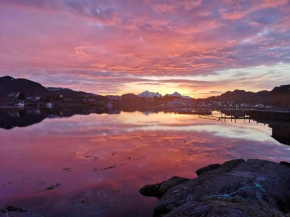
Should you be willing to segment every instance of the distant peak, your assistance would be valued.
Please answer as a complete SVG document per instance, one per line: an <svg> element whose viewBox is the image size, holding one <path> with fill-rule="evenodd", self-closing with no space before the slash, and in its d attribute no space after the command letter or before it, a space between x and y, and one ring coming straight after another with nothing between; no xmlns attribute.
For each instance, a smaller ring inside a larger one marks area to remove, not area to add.
<svg viewBox="0 0 290 217"><path fill-rule="evenodd" d="M168 96L175 97L179 97L185 99L191 99L191 97L189 96L184 96L179 93L176 91L174 93L170 94L165 94Z"/></svg>
<svg viewBox="0 0 290 217"><path fill-rule="evenodd" d="M181 97L183 96L179 93L175 91L175 92L171 94L166 94L169 96L174 96Z"/></svg>
<svg viewBox="0 0 290 217"><path fill-rule="evenodd" d="M232 92L247 92L245 90L241 90L237 89Z"/></svg>
<svg viewBox="0 0 290 217"><path fill-rule="evenodd" d="M158 93L151 92L147 90L137 95L140 97L151 98L158 97L162 97L162 95L157 92Z"/></svg>

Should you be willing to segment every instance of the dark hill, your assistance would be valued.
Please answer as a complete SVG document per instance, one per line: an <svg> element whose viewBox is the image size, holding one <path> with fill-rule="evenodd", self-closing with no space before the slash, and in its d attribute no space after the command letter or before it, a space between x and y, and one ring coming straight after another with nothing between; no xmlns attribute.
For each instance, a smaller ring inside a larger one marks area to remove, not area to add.
<svg viewBox="0 0 290 217"><path fill-rule="evenodd" d="M290 85L282 85L278 87L275 87L272 91L272 93L289 93L290 91Z"/></svg>
<svg viewBox="0 0 290 217"><path fill-rule="evenodd" d="M23 78L16 79L12 77L8 76L3 76L5 77L0 77L0 95L7 95L8 93L15 92L21 92L26 94L26 96L30 95L43 96L53 96L62 95L67 98L92 98L98 100L106 100L106 97L90 93L88 93L80 91L76 91L66 88L61 88L49 87L47 88L36 82L31 81L26 79L21 79Z"/></svg>
<svg viewBox="0 0 290 217"><path fill-rule="evenodd" d="M262 90L264 91L254 92L248 92L244 90L237 90L233 91L228 91L218 96L209 97L208 100L219 101L229 101L240 102L259 103L268 104L272 99L272 92L270 91Z"/></svg>
<svg viewBox="0 0 290 217"><path fill-rule="evenodd" d="M107 97L91 93L89 93L81 91L75 91L71 89L66 88L54 87L48 87L47 89L49 90L51 95L55 94L56 95L63 95L63 97L68 98L89 98L93 99L106 101L107 99Z"/></svg>
<svg viewBox="0 0 290 217"><path fill-rule="evenodd" d="M22 92L28 94L39 94L44 95L49 94L49 92L45 87L40 84L36 82L31 81L26 79L20 78L21 79L16 79L12 77L8 76L3 76L5 77L0 77L0 93L1 95L5 95L11 92Z"/></svg>

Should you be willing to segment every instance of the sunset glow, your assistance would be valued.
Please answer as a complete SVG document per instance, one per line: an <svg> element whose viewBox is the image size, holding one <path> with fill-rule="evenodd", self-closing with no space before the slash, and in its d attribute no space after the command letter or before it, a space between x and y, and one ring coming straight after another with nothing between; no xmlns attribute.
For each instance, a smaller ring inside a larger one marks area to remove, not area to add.
<svg viewBox="0 0 290 217"><path fill-rule="evenodd" d="M165 94L177 91L184 95L202 98L223 93L228 90L243 89L251 91L270 90L279 85L288 84L290 80L290 0L245 0L241 1L227 0L212 1L208 0L164 0L158 1L148 0L10 0L0 0L0 76L8 75L27 78L39 82L45 86L60 86L104 95L109 94L139 93L148 90Z"/></svg>

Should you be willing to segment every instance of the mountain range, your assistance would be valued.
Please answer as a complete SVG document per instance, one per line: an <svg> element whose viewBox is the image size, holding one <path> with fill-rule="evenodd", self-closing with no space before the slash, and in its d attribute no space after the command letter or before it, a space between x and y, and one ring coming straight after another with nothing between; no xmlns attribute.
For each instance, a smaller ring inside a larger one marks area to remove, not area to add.
<svg viewBox="0 0 290 217"><path fill-rule="evenodd" d="M145 91L137 95L138 97L151 98L157 97L160 98L164 96L160 94L161 93L156 92L156 93L148 91L148 90ZM178 97L183 98L190 99L192 98L188 96L184 96L177 92L175 92L171 94L166 94L165 96L170 97Z"/></svg>
<svg viewBox="0 0 290 217"><path fill-rule="evenodd" d="M273 95L272 91L267 91L265 90L257 92L253 92L242 90L236 90L232 91L228 91L218 96L214 96L207 98L207 100L214 101L231 101L250 102L257 102L265 104L270 102L272 99Z"/></svg>
<svg viewBox="0 0 290 217"><path fill-rule="evenodd" d="M151 98L158 97L159 98L163 96L157 92L156 93L152 92L150 92L147 90L137 95L138 97Z"/></svg>
<svg viewBox="0 0 290 217"><path fill-rule="evenodd" d="M0 77L0 95L6 96L12 92L23 92L27 95L49 96L61 94L68 97L104 97L99 95L80 91L76 91L69 89L65 88L47 87L47 88L40 84L36 82L21 78L17 79L10 76ZM233 91L228 91L218 96L213 96L202 100L215 101L242 101L266 103L272 101L273 91L267 91L265 90L257 92L253 92L242 90L235 90ZM167 94L163 96L159 92L154 93L147 90L135 96L141 98L152 98L156 97L159 98L178 97L188 99L192 98L188 96L184 96L177 92L171 94ZM276 90L277 88L272 89Z"/></svg>

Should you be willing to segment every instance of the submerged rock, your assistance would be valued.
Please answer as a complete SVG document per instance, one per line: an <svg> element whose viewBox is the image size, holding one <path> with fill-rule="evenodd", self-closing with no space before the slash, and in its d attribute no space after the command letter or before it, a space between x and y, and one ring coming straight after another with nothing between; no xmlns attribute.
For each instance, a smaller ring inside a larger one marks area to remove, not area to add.
<svg viewBox="0 0 290 217"><path fill-rule="evenodd" d="M177 216L182 217L205 217L234 216L238 217L243 216L252 216L256 217L269 216L290 216L290 169L287 164L282 164L261 160L254 159L245 161L241 158L236 160L228 161L218 167L218 165L205 167L198 171L199 176L197 178L178 183L173 187L165 188L160 191L161 185L170 181L170 180L154 185L144 186L140 191L141 194L148 196L153 196L161 198L158 202L154 212L154 216L173 217Z"/></svg>
<svg viewBox="0 0 290 217"><path fill-rule="evenodd" d="M54 184L56 185L52 185L46 188L45 190L52 190L60 186L62 184L59 183Z"/></svg>
<svg viewBox="0 0 290 217"><path fill-rule="evenodd" d="M27 210L20 207L12 206L7 206L6 208L1 211L4 211L4 213L9 212L27 212Z"/></svg>

